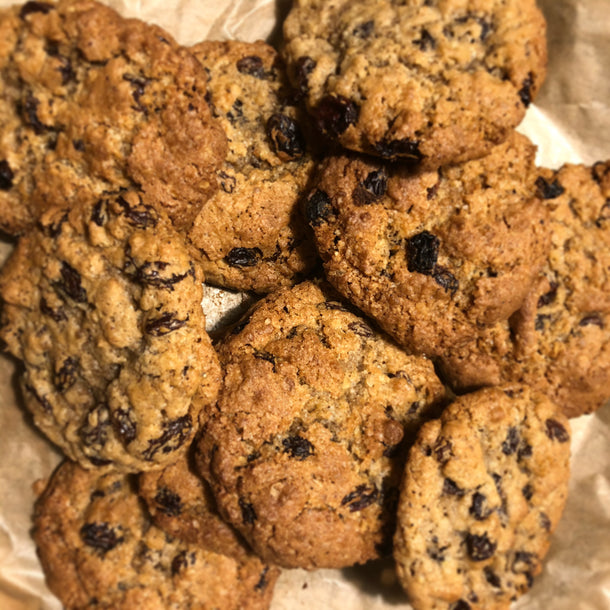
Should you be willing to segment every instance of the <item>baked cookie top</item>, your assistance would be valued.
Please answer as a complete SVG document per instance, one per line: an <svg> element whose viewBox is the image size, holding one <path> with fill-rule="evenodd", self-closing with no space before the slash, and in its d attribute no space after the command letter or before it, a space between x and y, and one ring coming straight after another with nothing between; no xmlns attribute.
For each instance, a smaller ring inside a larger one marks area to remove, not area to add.
<svg viewBox="0 0 610 610"><path fill-rule="evenodd" d="M188 232L189 239L199 249L207 281L227 288L268 292L281 286L293 284L311 270L317 258L309 229L298 204L304 193L314 166L301 123L302 118L287 82L284 67L275 50L262 41L253 43L226 41L222 42L203 42L190 49L209 73L208 99L214 115L225 130L228 140L228 154L225 162L218 172L219 191L206 202Z"/></svg>
<svg viewBox="0 0 610 610"><path fill-rule="evenodd" d="M0 83L3 93L0 103L0 228L10 233L22 233L47 207L99 195L102 191L138 186L147 204L162 205L178 227L190 223L205 199L217 188L215 173L226 153L226 139L205 101L207 76L195 58L160 28L134 19L124 19L109 7L90 0L61 0L56 3L32 2L0 11Z"/></svg>
<svg viewBox="0 0 610 610"><path fill-rule="evenodd" d="M435 357L482 329L510 316L521 305L548 253L548 231L545 208L535 197L535 148L526 137L514 132L509 139L484 158L434 171L413 173L401 165L350 156L331 157L324 162L306 204L306 213L312 227L328 280L347 298L376 320L385 331L410 350Z"/></svg>
<svg viewBox="0 0 610 610"><path fill-rule="evenodd" d="M610 395L610 161L589 166L568 164L556 171L542 169L537 182L539 194L549 211L551 238L550 253L538 279L519 311L507 322L499 323L484 333L483 338L475 343L465 343L443 357L443 367L449 374L454 386L459 387L498 383L502 380L519 380L545 393L571 417L591 412L602 406Z"/></svg>
<svg viewBox="0 0 610 610"><path fill-rule="evenodd" d="M267 296L218 346L225 377L216 412L204 428L198 447L199 468L212 487L222 514L238 529L262 559L284 567L340 567L360 563L387 553L393 527L397 487L406 449L422 421L432 416L446 395L429 359L408 355L335 300L333 293L312 281Z"/></svg>
<svg viewBox="0 0 610 610"><path fill-rule="evenodd" d="M562 513L567 495L569 474L570 438L568 421L548 398L522 385L490 388L460 397L444 411L440 419L424 424L409 454L398 507L398 524L394 541L394 552L399 578L415 609L487 610L508 608L510 603L530 588L550 544L550 537Z"/></svg>
<svg viewBox="0 0 610 610"><path fill-rule="evenodd" d="M387 158L399 158L428 169L468 160L482 155L504 140L521 120L529 103L533 100L546 74L546 23L534 0L412 0L405 2L390 0L349 1L296 0L284 24L284 53L292 80L304 97L308 108L319 128L347 148Z"/></svg>
<svg viewBox="0 0 610 610"><path fill-rule="evenodd" d="M86 470L66 460L54 473L35 505L33 535L49 588L61 601L67 610L98 608L117 610L180 608L186 610L205 610L216 608L231 610L261 610L269 606L273 585L267 579L267 573L258 560L236 560L172 538L152 523L134 489L134 482L129 475Z"/></svg>
<svg viewBox="0 0 610 610"><path fill-rule="evenodd" d="M137 192L125 192L100 198L95 204L50 209L41 216L38 227L20 238L16 248L0 274L0 293L4 301L1 334L11 353L25 362L22 384L27 408L32 412L35 424L71 458L86 467L110 464L121 471L149 470L176 460L189 443L197 427L200 410L216 398L220 374L217 356L205 331L205 320L201 306L203 277L184 242L162 213L143 203Z"/></svg>

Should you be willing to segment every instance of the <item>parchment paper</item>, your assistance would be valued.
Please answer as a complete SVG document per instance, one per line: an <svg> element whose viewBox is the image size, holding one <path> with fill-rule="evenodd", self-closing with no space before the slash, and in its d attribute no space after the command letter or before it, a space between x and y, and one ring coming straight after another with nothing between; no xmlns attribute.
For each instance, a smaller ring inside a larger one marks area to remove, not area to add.
<svg viewBox="0 0 610 610"><path fill-rule="evenodd" d="M538 163L555 168L566 162L590 163L610 157L610 32L609 0L538 0L548 20L549 56L549 76L535 105L531 107L520 129L539 146ZM610 403L595 414L573 420L572 477L568 503L543 571L530 592L513 606L520 610L610 610ZM34 496L30 486L36 479L48 476L61 457L36 431L16 398L13 362L0 356L0 610L59 610L61 604L48 592L29 533ZM279 41L281 21L289 8L288 0L107 0L122 13L165 26L181 43L192 44L204 38ZM272 610L325 609L358 610L403 610L410 608L394 577L391 562L384 561L344 570L284 571L276 587ZM204 302L211 330L218 329L234 312L246 307L249 297L207 287ZM4 260L13 245L7 241L0 243L0 261ZM0 0L0 7L11 4L10 0Z"/></svg>

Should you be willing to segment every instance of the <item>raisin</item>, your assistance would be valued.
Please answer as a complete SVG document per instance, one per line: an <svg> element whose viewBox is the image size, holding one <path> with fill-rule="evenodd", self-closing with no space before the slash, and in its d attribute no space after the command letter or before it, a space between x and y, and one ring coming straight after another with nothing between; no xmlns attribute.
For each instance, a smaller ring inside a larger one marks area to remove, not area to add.
<svg viewBox="0 0 610 610"><path fill-rule="evenodd" d="M471 607L469 603L464 600L461 599L451 605L450 610L471 610Z"/></svg>
<svg viewBox="0 0 610 610"><path fill-rule="evenodd" d="M374 486L369 490L365 484L358 486L354 491L346 495L341 501L341 505L349 507L350 512L356 512L364 509L375 502L378 496L378 489Z"/></svg>
<svg viewBox="0 0 610 610"><path fill-rule="evenodd" d="M492 586L496 588L501 588L501 580L495 572L487 565L484 569L484 573L486 581Z"/></svg>
<svg viewBox="0 0 610 610"><path fill-rule="evenodd" d="M37 113L40 102L32 94L28 94L22 107L24 121L33 129L35 134L40 135L49 129L49 127L40 121Z"/></svg>
<svg viewBox="0 0 610 610"><path fill-rule="evenodd" d="M238 99L234 101L232 107L232 111L228 112L226 116L233 123L238 119L243 118L243 102Z"/></svg>
<svg viewBox="0 0 610 610"><path fill-rule="evenodd" d="M383 196L387 189L387 178L385 172L382 170L375 170L370 172L362 183L358 184L353 194L354 203L357 205L369 205Z"/></svg>
<svg viewBox="0 0 610 610"><path fill-rule="evenodd" d="M155 496L154 500L156 505L162 513L169 516L176 517L182 513L183 505L180 496L166 487L161 487Z"/></svg>
<svg viewBox="0 0 610 610"><path fill-rule="evenodd" d="M360 24L353 29L352 34L359 38L365 39L369 37L373 33L374 29L374 25L375 25L373 20L370 20Z"/></svg>
<svg viewBox="0 0 610 610"><path fill-rule="evenodd" d="M55 310L50 307L44 297L41 297L39 305L41 313L52 318L56 322L66 321L67 317L62 309Z"/></svg>
<svg viewBox="0 0 610 610"><path fill-rule="evenodd" d="M339 311L349 313L349 310L340 303L339 303L335 301L325 301L325 302L321 304L324 308L330 310L335 311Z"/></svg>
<svg viewBox="0 0 610 610"><path fill-rule="evenodd" d="M149 445L143 455L146 460L151 460L160 449L162 453L167 454L180 448L189 437L193 426L191 414L188 414L170 421L164 422L163 427L164 431L159 438L149 440Z"/></svg>
<svg viewBox="0 0 610 610"><path fill-rule="evenodd" d="M76 76L71 62L69 58L62 56L58 55L57 58L61 63L61 67L57 68L62 77L62 84L65 85L74 80L75 80Z"/></svg>
<svg viewBox="0 0 610 610"><path fill-rule="evenodd" d="M599 315L595 314L591 314L584 317L580 320L579 325L581 327L592 325L596 326L603 329L604 328L604 324L602 319Z"/></svg>
<svg viewBox="0 0 610 610"><path fill-rule="evenodd" d="M101 227L104 225L107 219L105 208L106 201L101 199L97 201L92 210L91 217L91 221L97 225Z"/></svg>
<svg viewBox="0 0 610 610"><path fill-rule="evenodd" d="M532 496L533 496L534 490L532 486L530 484L526 484L522 489L522 494L527 501L531 500Z"/></svg>
<svg viewBox="0 0 610 610"><path fill-rule="evenodd" d="M275 113L268 119L266 127L266 132L273 145L274 150L280 159L285 160L293 160L302 157L305 151L305 142L298 123L293 119L283 114Z"/></svg>
<svg viewBox="0 0 610 610"><path fill-rule="evenodd" d="M430 543L426 548L426 552L429 557L435 561L440 563L444 561L445 557L444 553L449 547L449 545L443 546L439 546L438 538L437 536L433 536Z"/></svg>
<svg viewBox="0 0 610 610"><path fill-rule="evenodd" d="M124 74L122 79L128 82L132 85L132 96L136 104L135 110L146 111L145 107L141 104L141 98L145 91L146 87L150 81L150 80L143 77L128 74Z"/></svg>
<svg viewBox="0 0 610 610"><path fill-rule="evenodd" d="M534 553L522 551L517 551L514 556L511 569L513 573L527 573L532 571L536 564L538 559L537 555Z"/></svg>
<svg viewBox="0 0 610 610"><path fill-rule="evenodd" d="M552 182L548 182L543 176L539 176L535 182L537 189L538 196L542 199L553 199L561 196L564 192L564 188L557 179L553 180Z"/></svg>
<svg viewBox="0 0 610 610"><path fill-rule="evenodd" d="M254 588L258 591L262 591L267 587L268 583L267 578L267 574L269 570L269 566L265 566L261 572L260 577L257 583Z"/></svg>
<svg viewBox="0 0 610 610"><path fill-rule="evenodd" d="M236 64L237 68L240 73L252 76L259 79L264 79L266 76L262 59L257 56L249 56L239 59Z"/></svg>
<svg viewBox="0 0 610 610"><path fill-rule="evenodd" d="M230 194L234 191L236 184L236 178L225 173L222 171L218 174L220 178L220 185L223 191Z"/></svg>
<svg viewBox="0 0 610 610"><path fill-rule="evenodd" d="M124 541L124 537L117 534L117 529L120 533L120 526L115 529L111 527L109 522L93 523L85 523L80 530L80 537L86 545L91 547L104 554L111 550Z"/></svg>
<svg viewBox="0 0 610 610"><path fill-rule="evenodd" d="M297 435L293 435L282 440L282 444L284 448L284 453L290 454L290 457L303 460L314 454L314 446L307 439Z"/></svg>
<svg viewBox="0 0 610 610"><path fill-rule="evenodd" d="M510 427L508 431L507 436L505 440L502 445L502 451L505 455L509 456L515 453L519 445L520 441L520 436L518 430L514 427Z"/></svg>
<svg viewBox="0 0 610 610"><path fill-rule="evenodd" d="M421 273L425 275L432 275L436 265L438 257L438 251L440 243L439 239L431 233L427 231L423 231L406 240L407 267L410 272L414 272Z"/></svg>
<svg viewBox="0 0 610 610"><path fill-rule="evenodd" d="M610 220L610 198L605 201L600 210L599 215L594 224L599 228L603 228L605 223Z"/></svg>
<svg viewBox="0 0 610 610"><path fill-rule="evenodd" d="M62 280L58 284L65 294L76 302L83 303L87 303L87 293L81 284L81 277L78 271L73 268L67 262L62 261L60 272Z"/></svg>
<svg viewBox="0 0 610 610"><path fill-rule="evenodd" d="M329 196L323 191L318 189L308 198L305 211L307 220L311 226L318 226L327 221L333 216L334 210Z"/></svg>
<svg viewBox="0 0 610 610"><path fill-rule="evenodd" d="M176 555L173 559L171 563L171 572L172 576L176 576L180 571L195 563L196 557L194 552L188 553L188 551L184 550Z"/></svg>
<svg viewBox="0 0 610 610"><path fill-rule="evenodd" d="M553 419L547 419L545 423L545 432L549 439L559 441L557 442L564 443L570 440L569 434L563 425L557 421Z"/></svg>
<svg viewBox="0 0 610 610"><path fill-rule="evenodd" d="M550 531L551 527L552 524L550 519L545 513L541 512L539 515L539 519L541 527L546 531Z"/></svg>
<svg viewBox="0 0 610 610"><path fill-rule="evenodd" d="M350 125L354 124L358 121L359 113L359 106L351 100L343 96L325 96L319 103L315 110L315 115L319 129L333 136L337 137L346 131Z"/></svg>
<svg viewBox="0 0 610 610"><path fill-rule="evenodd" d="M127 276L137 283L143 284L160 288L165 288L169 290L173 290L173 286L190 276L194 277L194 270L191 263L190 270L182 274L173 274L168 277L163 277L162 273L170 266L170 263L162 261L147 262L140 266L136 266L131 258L127 254L126 261L124 270Z"/></svg>
<svg viewBox="0 0 610 610"><path fill-rule="evenodd" d="M420 38L413 40L413 44L417 45L422 51L425 51L436 48L436 41L434 37L424 28L421 32Z"/></svg>
<svg viewBox="0 0 610 610"><path fill-rule="evenodd" d="M554 302L557 296L557 292L559 285L557 282L551 282L549 290L538 298L537 307L538 308L545 306Z"/></svg>
<svg viewBox="0 0 610 610"><path fill-rule="evenodd" d="M36 1L27 1L21 8L19 14L20 18L24 19L27 16L34 13L40 13L47 14L56 7L54 5L49 3Z"/></svg>
<svg viewBox="0 0 610 610"><path fill-rule="evenodd" d="M442 493L449 495L452 495L460 497L464 495L464 490L457 485L453 480L449 478L445 478L444 480Z"/></svg>
<svg viewBox="0 0 610 610"><path fill-rule="evenodd" d="M432 275L436 283L440 285L445 291L454 295L457 291L459 287L459 282L455 276L443 266L435 265Z"/></svg>
<svg viewBox="0 0 610 610"><path fill-rule="evenodd" d="M230 250L224 259L226 263L232 267L249 267L256 266L262 257L262 251L258 248L252 248L238 247Z"/></svg>
<svg viewBox="0 0 610 610"><path fill-rule="evenodd" d="M189 315L187 314L186 318L182 320L176 318L176 312L167 312L159 317L148 321L145 326L145 333L155 336L163 336L181 328L189 321Z"/></svg>
<svg viewBox="0 0 610 610"><path fill-rule="evenodd" d="M78 432L79 437L84 445L88 447L96 447L100 448L104 446L107 440L108 434L109 419L107 406L103 404L99 404L93 408L87 419L80 428ZM90 420L94 421L94 424L90 423Z"/></svg>
<svg viewBox="0 0 610 610"><path fill-rule="evenodd" d="M520 460L524 458L528 458L532 456L532 447L529 443L525 442L523 442L519 448L518 453L518 460Z"/></svg>
<svg viewBox="0 0 610 610"><path fill-rule="evenodd" d="M442 437L437 440L437 441L434 447L434 454L437 461L442 464L447 462L452 454L452 444L450 440Z"/></svg>
<svg viewBox="0 0 610 610"><path fill-rule="evenodd" d="M392 159L399 156L403 162L408 162L414 164L420 163L424 157L419 149L420 141L411 140L407 138L395 140L385 138L374 144L374 148L377 154L386 159Z"/></svg>
<svg viewBox="0 0 610 610"><path fill-rule="evenodd" d="M477 491L473 494L472 498L472 502L470 507L469 512L475 519L480 521L484 520L488 518L492 511L486 508L486 504L487 500L486 496Z"/></svg>
<svg viewBox="0 0 610 610"><path fill-rule="evenodd" d="M74 149L80 152L84 152L85 150L85 144L83 140L81 139L76 139L71 142L74 148Z"/></svg>
<svg viewBox="0 0 610 610"><path fill-rule="evenodd" d="M468 533L466 537L466 546L469 557L474 561L484 561L493 556L497 548L497 544L491 541L485 533L479 536L479 535Z"/></svg>
<svg viewBox="0 0 610 610"><path fill-rule="evenodd" d="M66 210L62 216L55 222L48 225L42 225L43 229L47 235L53 238L58 237L62 231L63 225L68 219L68 211Z"/></svg>
<svg viewBox="0 0 610 610"><path fill-rule="evenodd" d="M359 322L353 322L348 324L348 328L355 334L361 337L365 338L369 338L374 336L374 332L372 330L368 325L363 322L357 321Z"/></svg>
<svg viewBox="0 0 610 610"><path fill-rule="evenodd" d="M124 216L134 225L143 228L156 227L158 222L157 214L152 206L144 205L132 205L123 197L119 195L116 199L116 202L122 207Z"/></svg>
<svg viewBox="0 0 610 610"><path fill-rule="evenodd" d="M238 502L241 510L243 523L248 525L252 524L256 521L257 517L254 507L251 503L246 502L243 498L240 497Z"/></svg>
<svg viewBox="0 0 610 610"><path fill-rule="evenodd" d="M72 357L68 357L63 362L59 370L55 372L53 382L56 388L60 393L70 388L76 381L76 375L79 368L79 359Z"/></svg>
<svg viewBox="0 0 610 610"><path fill-rule="evenodd" d="M296 65L296 85L299 92L302 95L306 94L309 88L308 81L309 76L316 66L316 62L310 57L305 56L298 58Z"/></svg>
<svg viewBox="0 0 610 610"><path fill-rule="evenodd" d="M8 191L13 185L14 173L9 164L7 160L0 160L0 190Z"/></svg>
<svg viewBox="0 0 610 610"><path fill-rule="evenodd" d="M531 88L533 84L533 73L529 72L528 77L523 80L521 88L518 92L521 101L525 107L529 106L532 100L531 93Z"/></svg>
<svg viewBox="0 0 610 610"><path fill-rule="evenodd" d="M270 353L263 350L254 350L253 355L256 359L263 360L268 362L272 364L274 372L276 372L276 360L274 355Z"/></svg>
<svg viewBox="0 0 610 610"><path fill-rule="evenodd" d="M536 316L535 321L535 330L540 332L544 330L546 322L550 321L552 316L544 314L540 314Z"/></svg>
<svg viewBox="0 0 610 610"><path fill-rule="evenodd" d="M129 410L123 409L118 409L111 413L112 424L115 432L123 444L127 445L135 439L137 434L137 425L132 416Z"/></svg>

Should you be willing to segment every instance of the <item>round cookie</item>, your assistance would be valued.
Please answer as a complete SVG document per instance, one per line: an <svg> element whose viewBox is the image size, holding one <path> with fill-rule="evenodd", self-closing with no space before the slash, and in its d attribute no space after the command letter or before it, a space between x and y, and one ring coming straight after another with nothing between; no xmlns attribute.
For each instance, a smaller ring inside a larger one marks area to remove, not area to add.
<svg viewBox="0 0 610 610"><path fill-rule="evenodd" d="M226 610L262 610L269 607L273 586L259 560L235 560L174 539L153 524L134 490L134 481L127 475L85 470L66 460L54 473L35 505L33 535L49 588L61 601L67 610L83 610L95 607L116 610L179 608L183 610L204 610L214 608Z"/></svg>
<svg viewBox="0 0 610 610"><path fill-rule="evenodd" d="M161 205L178 227L190 224L204 200L217 188L215 173L226 153L226 137L211 115L206 100L206 74L195 58L160 28L134 19L124 19L108 6L89 0L61 0L56 3L30 2L0 11L0 81L3 93L0 103L0 229L13 234L25 231L49 207L100 195L103 191L137 187L142 190L146 204Z"/></svg>
<svg viewBox="0 0 610 610"><path fill-rule="evenodd" d="M284 53L292 81L304 97L309 111L320 129L347 148L387 158L399 158L423 168L430 169L479 157L504 140L523 118L526 108L535 97L546 75L546 23L534 0L499 0L467 2L460 0L416 0L405 2L386 0L349 1L296 0L284 24Z"/></svg>
<svg viewBox="0 0 610 610"><path fill-rule="evenodd" d="M570 437L568 421L548 398L523 386L488 388L459 398L444 411L440 419L424 424L409 454L399 501L394 551L399 579L416 610L446 610L504 609L530 588L550 544L550 537L560 518L567 497L569 473Z"/></svg>
<svg viewBox="0 0 610 610"><path fill-rule="evenodd" d="M508 318L522 303L544 261L549 241L545 207L535 197L535 148L526 137L514 132L507 142L497 147L485 158L434 171L414 173L401 165L348 156L331 157L323 163L314 188L306 203L306 213L312 227L328 280L344 296L377 321L384 330L409 350L435 357L498 321Z"/></svg>
<svg viewBox="0 0 610 610"><path fill-rule="evenodd" d="M508 322L499 323L487 331L475 342L468 341L449 352L441 360L443 369L456 389L496 384L503 380L521 381L545 393L570 417L590 413L603 405L610 396L610 204L610 162L599 162L592 167L568 164L556 171L542 170L537 182L539 194L549 211L551 235L551 251L538 280L521 307Z"/></svg>
<svg viewBox="0 0 610 610"><path fill-rule="evenodd" d="M202 408L215 400L221 377L217 356L205 331L205 320L201 306L203 278L182 238L162 213L143 203L137 192L125 192L100 198L95 204L53 209L44 212L37 227L21 237L0 276L0 293L4 301L1 335L13 355L24 361L25 369L21 381L26 405L33 415L35 424L72 459L86 468L110 464L120 471L141 471L159 467L175 461L192 440Z"/></svg>
<svg viewBox="0 0 610 610"><path fill-rule="evenodd" d="M314 165L301 125L301 117L286 80L283 65L274 49L262 41L251 43L232 41L218 42L203 42L190 49L209 73L208 98L214 114L226 132L229 144L226 161L218 172L219 189L204 205L188 232L188 237L199 250L207 281L223 287L266 293L281 286L293 284L308 273L318 260L310 231L298 205L308 184Z"/></svg>
<svg viewBox="0 0 610 610"><path fill-rule="evenodd" d="M205 424L198 446L199 468L212 487L222 515L235 526L263 560L284 567L343 567L388 554L393 528L397 487L407 448L421 422L433 415L446 395L429 359L408 355L335 300L331 291L311 281L269 295L217 345L225 374L216 414Z"/></svg>

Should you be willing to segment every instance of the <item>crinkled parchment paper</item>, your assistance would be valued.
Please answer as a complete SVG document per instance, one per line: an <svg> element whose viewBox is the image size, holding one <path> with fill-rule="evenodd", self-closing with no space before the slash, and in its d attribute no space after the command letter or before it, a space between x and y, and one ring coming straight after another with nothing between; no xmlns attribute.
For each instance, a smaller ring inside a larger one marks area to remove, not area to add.
<svg viewBox="0 0 610 610"><path fill-rule="evenodd" d="M538 163L554 168L566 162L590 163L610 157L610 23L609 0L538 0L548 20L549 54L549 75L535 106L531 107L521 128L539 147ZM593 415L573 420L573 468L569 500L552 545L543 574L537 578L532 591L513 606L521 610L610 610L610 403ZM31 426L16 396L13 362L0 356L0 610L58 610L61 604L47 591L29 533L34 496L30 486L36 479L48 476L61 458ZM181 43L192 44L204 38L216 39L233 38L252 41L262 37L277 43L281 24L291 0L106 0L122 13L165 26ZM358 610L405 609L410 608L394 579L391 562L381 562L344 570L285 571L277 585L272 610L325 609ZM208 289L204 303L211 326L222 324L235 308L244 308L245 296ZM12 244L0 242L0 262L7 256ZM0 6L11 4L10 0L0 0Z"/></svg>

